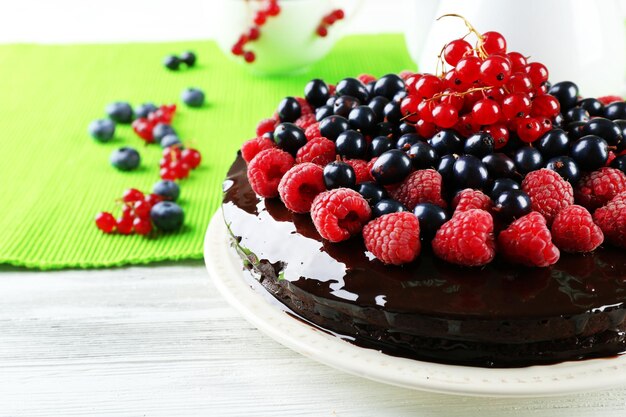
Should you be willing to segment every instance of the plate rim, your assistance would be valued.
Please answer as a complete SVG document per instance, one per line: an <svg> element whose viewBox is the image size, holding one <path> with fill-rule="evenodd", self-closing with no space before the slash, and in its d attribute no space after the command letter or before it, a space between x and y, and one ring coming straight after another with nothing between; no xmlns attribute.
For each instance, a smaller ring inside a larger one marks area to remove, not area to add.
<svg viewBox="0 0 626 417"><path fill-rule="evenodd" d="M279 343L307 357L339 370L374 381L411 389L447 394L490 397L543 397L570 394L613 387L626 383L626 355L610 358L565 362L552 365L540 365L521 368L486 368L441 364L387 355L377 350L360 347L318 329L290 315L273 305L263 295L243 280L241 260L230 247L226 225L220 208L213 216L207 229L204 244L205 265L214 285L227 302L238 311L248 322ZM599 375L603 378L589 378Z"/></svg>

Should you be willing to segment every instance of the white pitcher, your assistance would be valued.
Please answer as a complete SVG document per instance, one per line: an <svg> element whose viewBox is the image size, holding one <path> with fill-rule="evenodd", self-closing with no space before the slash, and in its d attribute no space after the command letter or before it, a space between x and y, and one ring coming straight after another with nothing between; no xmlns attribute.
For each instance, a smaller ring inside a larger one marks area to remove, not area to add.
<svg viewBox="0 0 626 417"><path fill-rule="evenodd" d="M407 44L412 57L418 64L421 72L434 72L438 54L444 44L468 33L464 24L459 18L447 17L435 22L436 17L449 13L461 14L480 32L495 30L503 34L507 40L509 51L518 51L536 61L544 63L549 69L551 83L570 79L579 86L581 95L592 96L626 93L626 34L623 9L620 0L591 1L587 0L525 0L521 1L503 0L417 0L413 3L416 26L407 29ZM428 28L422 26L429 16L432 24Z"/></svg>

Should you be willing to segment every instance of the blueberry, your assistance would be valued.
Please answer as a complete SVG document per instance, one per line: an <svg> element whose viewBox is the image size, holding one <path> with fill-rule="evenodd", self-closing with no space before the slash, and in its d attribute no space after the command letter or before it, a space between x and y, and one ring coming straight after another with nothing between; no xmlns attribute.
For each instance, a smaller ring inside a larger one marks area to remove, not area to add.
<svg viewBox="0 0 626 417"><path fill-rule="evenodd" d="M565 180L569 182L573 185L577 183L581 176L579 169L576 163L572 158L565 156L561 156L550 159L545 167L557 173Z"/></svg>
<svg viewBox="0 0 626 417"><path fill-rule="evenodd" d="M551 95L555 96L558 100L560 104L562 110L566 110L571 108L575 106L578 99L578 86L570 81L563 81L552 85L548 92Z"/></svg>
<svg viewBox="0 0 626 417"><path fill-rule="evenodd" d="M381 186L373 182L364 182L358 185L357 185L356 189L367 202L372 206L374 205L384 198L387 198L387 193L385 189Z"/></svg>
<svg viewBox="0 0 626 417"><path fill-rule="evenodd" d="M140 162L140 156L138 152L134 149L129 147L123 147L116 150L111 154L110 158L110 162L113 166L119 170L124 171L130 171L135 169L139 166Z"/></svg>
<svg viewBox="0 0 626 417"><path fill-rule="evenodd" d="M318 122L334 114L333 107L328 105L324 105L316 109L315 113L315 117Z"/></svg>
<svg viewBox="0 0 626 417"><path fill-rule="evenodd" d="M201 107L204 103L205 99L205 95L203 91L199 89L195 88L187 88L182 92L181 97L182 100L187 106L196 108Z"/></svg>
<svg viewBox="0 0 626 417"><path fill-rule="evenodd" d="M295 156L298 150L307 143L306 137L303 131L297 126L291 123L281 123L274 129L274 140L280 148Z"/></svg>
<svg viewBox="0 0 626 417"><path fill-rule="evenodd" d="M421 140L420 136L414 133L403 134L400 138L399 137L396 143L396 148L398 149L407 150L414 144Z"/></svg>
<svg viewBox="0 0 626 417"><path fill-rule="evenodd" d="M486 166L490 176L493 178L508 178L512 177L516 175L516 171L515 164L512 159L503 153L495 153L484 156L481 161Z"/></svg>
<svg viewBox="0 0 626 417"><path fill-rule="evenodd" d="M585 109L578 107L574 107L566 111L564 115L564 120L566 123L577 122L586 122L590 120L590 114Z"/></svg>
<svg viewBox="0 0 626 417"><path fill-rule="evenodd" d="M509 178L499 178L493 181L489 194L493 201L497 199L497 198L502 192L521 189L520 185L515 181Z"/></svg>
<svg viewBox="0 0 626 417"><path fill-rule="evenodd" d="M400 134L415 133L416 133L416 128L414 125L404 122L400 124L398 129L399 129Z"/></svg>
<svg viewBox="0 0 626 417"><path fill-rule="evenodd" d="M371 158L379 156L385 152L393 148L393 141L389 137L385 136L377 136L371 141L369 148L369 154Z"/></svg>
<svg viewBox="0 0 626 417"><path fill-rule="evenodd" d="M339 161L335 161L326 165L323 170L323 176L325 185L328 190L342 187L349 188L354 188L356 184L356 176L352 167L347 163Z"/></svg>
<svg viewBox="0 0 626 417"><path fill-rule="evenodd" d="M396 125L393 124L389 122L381 122L376 125L372 134L374 136L395 136L398 131L397 130Z"/></svg>
<svg viewBox="0 0 626 417"><path fill-rule="evenodd" d="M398 212L405 212L409 210L398 201L391 199L383 199L378 202L372 207L372 217L375 218L379 217L383 215Z"/></svg>
<svg viewBox="0 0 626 417"><path fill-rule="evenodd" d="M176 135L176 133L174 129L173 129L171 125L163 123L159 123L154 126L152 131L155 142L160 143L162 139L166 136L171 135Z"/></svg>
<svg viewBox="0 0 626 417"><path fill-rule="evenodd" d="M400 123L402 118L404 117L401 111L400 103L396 102L389 102L384 108L384 114L385 118L388 122L396 124L396 125Z"/></svg>
<svg viewBox="0 0 626 417"><path fill-rule="evenodd" d="M448 155L444 155L440 160L437 166L437 170L442 176L444 183L448 184L452 184L453 180L453 168L455 163L458 158L458 156L454 154L450 154Z"/></svg>
<svg viewBox="0 0 626 417"><path fill-rule="evenodd" d="M431 146L424 142L420 141L411 145L409 151L406 153L409 157L414 168L418 170L423 169L435 168L437 165L438 159L437 155L435 151Z"/></svg>
<svg viewBox="0 0 626 417"><path fill-rule="evenodd" d="M579 168L585 171L593 171L605 165L608 158L608 143L603 139L594 135L587 135L577 140L573 145L570 151L570 155L576 162Z"/></svg>
<svg viewBox="0 0 626 417"><path fill-rule="evenodd" d="M452 130L444 129L436 134L427 141L440 156L456 153L461 153L463 149L463 142L461 138Z"/></svg>
<svg viewBox="0 0 626 417"><path fill-rule="evenodd" d="M181 141L176 134L166 134L160 141L160 147L165 148L176 145L182 145Z"/></svg>
<svg viewBox="0 0 626 417"><path fill-rule="evenodd" d="M326 102L330 96L329 89L327 85L323 80L319 79L313 79L307 83L304 90L305 98L310 105L316 108L323 106Z"/></svg>
<svg viewBox="0 0 626 417"><path fill-rule="evenodd" d="M622 119L626 119L626 102L622 101L617 101L619 102L614 102L607 105L604 109L604 117L611 120Z"/></svg>
<svg viewBox="0 0 626 417"><path fill-rule="evenodd" d="M347 119L343 117L334 115L329 117L324 118L319 124L321 136L331 140L335 141L339 135L341 133L349 129L349 123Z"/></svg>
<svg viewBox="0 0 626 417"><path fill-rule="evenodd" d="M368 102L369 94L366 87L362 82L357 79L353 78L345 78L339 82L336 86L336 95L339 96L346 95L354 97L362 103Z"/></svg>
<svg viewBox="0 0 626 417"><path fill-rule="evenodd" d="M378 157L372 168L371 173L377 182L384 185L396 183L402 181L411 171L411 162L409 157L402 151L396 149L392 149L383 153L382 155Z"/></svg>
<svg viewBox="0 0 626 417"><path fill-rule="evenodd" d="M436 233L441 227L443 224L449 220L449 216L444 209L431 203L419 203L414 208L413 212L419 221L420 227L420 238L424 241L431 241L434 237Z"/></svg>
<svg viewBox="0 0 626 417"><path fill-rule="evenodd" d="M363 135L359 132L352 130L348 130L340 133L336 140L336 153L341 156L350 159L364 159L367 148L367 143Z"/></svg>
<svg viewBox="0 0 626 417"><path fill-rule="evenodd" d="M281 122L288 122L292 123L296 121L301 115L301 107L298 101L293 97L285 97L279 104L277 110L278 117Z"/></svg>
<svg viewBox="0 0 626 417"><path fill-rule="evenodd" d="M133 110L129 103L125 102L116 102L110 104L106 107L105 111L109 118L117 123L128 124L132 122L133 118Z"/></svg>
<svg viewBox="0 0 626 417"><path fill-rule="evenodd" d="M464 147L464 153L472 155L481 158L493 152L495 143L493 137L489 133L483 132L479 132L469 137L465 142Z"/></svg>
<svg viewBox="0 0 626 417"><path fill-rule="evenodd" d="M163 60L163 64L167 69L175 71L179 69L181 61L180 60L177 56L173 55L167 55Z"/></svg>
<svg viewBox="0 0 626 417"><path fill-rule="evenodd" d="M405 83L398 75L394 74L387 74L376 81L373 88L373 94L376 96L381 96L386 98L392 100L397 93L405 90Z"/></svg>
<svg viewBox="0 0 626 417"><path fill-rule="evenodd" d="M497 196L494 206L493 211L499 218L508 223L513 220L521 217L531 212L531 201L529 196L524 191L515 189L514 190L504 191Z"/></svg>
<svg viewBox="0 0 626 417"><path fill-rule="evenodd" d="M552 129L539 138L535 143L536 148L540 151L543 157L550 158L561 155L567 154L568 152L570 140L566 133L561 129Z"/></svg>
<svg viewBox="0 0 626 417"><path fill-rule="evenodd" d="M610 165L613 168L620 170L626 174L626 155L622 155L614 159Z"/></svg>
<svg viewBox="0 0 626 417"><path fill-rule="evenodd" d="M135 114L137 118L147 118L149 114L157 110L157 106L152 103L144 103L136 108L135 110Z"/></svg>
<svg viewBox="0 0 626 417"><path fill-rule="evenodd" d="M193 67L195 64L197 60L196 54L194 52L190 51L184 51L180 56L180 61L184 63L189 67Z"/></svg>
<svg viewBox="0 0 626 417"><path fill-rule="evenodd" d="M458 190L467 188L478 189L482 189L487 185L489 177L487 168L480 159L472 155L462 155L455 162L452 170L453 180Z"/></svg>
<svg viewBox="0 0 626 417"><path fill-rule="evenodd" d="M378 123L383 121L385 116L384 110L385 106L389 103L389 100L384 97L374 97L367 105L373 110L376 117L376 122Z"/></svg>
<svg viewBox="0 0 626 417"><path fill-rule="evenodd" d="M602 138L611 146L615 146L623 140L621 128L617 124L610 120L605 118L598 117L589 121L583 126L582 131L583 135L594 135Z"/></svg>
<svg viewBox="0 0 626 417"><path fill-rule="evenodd" d="M162 201L153 206L150 211L150 217L157 229L166 232L174 231L180 229L184 221L184 213L181 207L176 204L176 203L168 201Z"/></svg>
<svg viewBox="0 0 626 417"><path fill-rule="evenodd" d="M532 171L540 169L543 165L543 158L540 152L535 148L528 146L524 146L515 151L513 157L518 173L525 174Z"/></svg>
<svg viewBox="0 0 626 417"><path fill-rule="evenodd" d="M587 98L580 100L577 104L577 106L587 111L589 115L593 117L600 116L604 116L604 110L605 106L601 102L595 98Z"/></svg>
<svg viewBox="0 0 626 417"><path fill-rule="evenodd" d="M363 105L364 106L359 106L351 110L348 116L348 120L351 128L363 132L364 134L368 134L374 129L376 122L376 116L374 112L370 107Z"/></svg>
<svg viewBox="0 0 626 417"><path fill-rule="evenodd" d="M115 124L112 120L106 119L94 120L96 121L91 122L88 128L89 133L96 141L104 143L109 142L113 138L115 131Z"/></svg>
<svg viewBox="0 0 626 417"><path fill-rule="evenodd" d="M168 201L176 201L180 194L180 189L176 182L168 180L161 180L154 184L152 192L157 195Z"/></svg>

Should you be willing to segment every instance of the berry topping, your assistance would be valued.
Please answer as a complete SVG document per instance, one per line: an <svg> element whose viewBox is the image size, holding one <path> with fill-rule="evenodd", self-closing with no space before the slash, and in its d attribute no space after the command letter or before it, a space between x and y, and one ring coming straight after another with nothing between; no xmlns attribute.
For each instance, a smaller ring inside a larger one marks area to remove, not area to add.
<svg viewBox="0 0 626 417"><path fill-rule="evenodd" d="M492 200L481 191L472 189L465 189L458 192L452 200L452 207L455 212L467 211L471 209L479 209L487 211L490 211L493 206Z"/></svg>
<svg viewBox="0 0 626 417"><path fill-rule="evenodd" d="M372 217L375 218L379 217L385 214L408 211L406 207L399 202L395 200L388 198L384 198L373 205L372 210Z"/></svg>
<svg viewBox="0 0 626 417"><path fill-rule="evenodd" d="M390 192L391 196L398 201L411 210L419 203L431 203L445 208L447 205L446 201L442 198L442 177L438 172L432 169L426 169L413 172L394 190Z"/></svg>
<svg viewBox="0 0 626 417"><path fill-rule="evenodd" d="M365 246L374 256L386 264L400 265L413 261L419 254L421 249L420 234L420 224L417 218L413 214L406 212L398 212L384 215L368 223L363 229L363 235Z"/></svg>
<svg viewBox="0 0 626 417"><path fill-rule="evenodd" d="M502 231L498 237L498 249L509 261L528 266L546 267L557 262L560 256L559 249L553 244L550 232L547 227L545 218L539 212L532 212L514 221L506 230Z"/></svg>
<svg viewBox="0 0 626 417"><path fill-rule="evenodd" d="M605 205L617 195L626 191L626 175L621 171L617 169L608 167L603 167L582 177L576 186L575 193L576 202L592 211L597 208Z"/></svg>
<svg viewBox="0 0 626 417"><path fill-rule="evenodd" d="M282 123L287 122L293 123L300 117L302 113L302 109L299 102L293 97L285 97L279 104L277 110L278 118Z"/></svg>
<svg viewBox="0 0 626 417"><path fill-rule="evenodd" d="M364 224L369 221L371 214L371 210L366 200L357 192L353 190L345 188L338 188L321 193L314 199L311 208L311 218L317 230L322 237L332 242L337 242L345 240L360 232Z"/></svg>
<svg viewBox="0 0 626 417"><path fill-rule="evenodd" d="M526 193L519 189L512 188L501 192L495 197L495 204L492 211L502 220L507 223L508 223L531 212L531 199Z"/></svg>
<svg viewBox="0 0 626 417"><path fill-rule="evenodd" d="M305 213L310 211L313 200L318 194L326 190L323 178L323 168L313 163L307 162L294 166L285 173L279 184L278 189L281 199L287 208L292 211L298 213Z"/></svg>
<svg viewBox="0 0 626 417"><path fill-rule="evenodd" d="M542 169L528 173L522 183L522 190L530 197L532 210L537 211L545 217L547 224L551 224L558 212L568 206L574 204L574 193L571 184L565 181L560 175L553 171L546 169Z"/></svg>
<svg viewBox="0 0 626 417"><path fill-rule="evenodd" d="M360 132L353 130L348 130L339 134L335 142L337 155L347 158L355 158L359 159L364 157L367 149L367 143L364 137Z"/></svg>
<svg viewBox="0 0 626 417"><path fill-rule="evenodd" d="M370 181L359 183L356 189L368 202L372 206L387 197L387 192L382 186Z"/></svg>
<svg viewBox="0 0 626 417"><path fill-rule="evenodd" d="M584 207L577 205L571 205L561 210L555 218L551 228L552 239L555 245L561 250L567 252L590 252L597 248L604 241L604 236L600 228L594 223L591 215Z"/></svg>
<svg viewBox="0 0 626 417"><path fill-rule="evenodd" d="M604 166L608 159L608 144L603 138L593 135L586 135L577 140L573 145L570 151L571 156L582 170L588 171L592 171Z"/></svg>
<svg viewBox="0 0 626 417"><path fill-rule="evenodd" d="M277 145L282 149L288 152L295 157L298 150L307 143L306 137L302 129L294 124L286 122L287 123L282 123L277 126L274 132L274 139Z"/></svg>
<svg viewBox="0 0 626 417"><path fill-rule="evenodd" d="M335 143L323 137L317 137L312 139L311 139L302 147L296 152L296 163L311 162L319 165L324 166L335 160Z"/></svg>
<svg viewBox="0 0 626 417"><path fill-rule="evenodd" d="M276 124L276 120L272 118L266 118L258 122L256 129L256 133L257 137L260 137L267 133L272 132L274 131Z"/></svg>
<svg viewBox="0 0 626 417"><path fill-rule="evenodd" d="M429 203L418 203L412 211L419 221L420 225L420 236L423 241L430 242L434 237L437 231L441 226L449 220L449 217L445 210L439 206Z"/></svg>
<svg viewBox="0 0 626 417"><path fill-rule="evenodd" d="M337 160L325 166L323 170L323 177L325 185L327 189L346 188L354 188L356 184L356 175L354 170L351 165L343 161Z"/></svg>
<svg viewBox="0 0 626 417"><path fill-rule="evenodd" d="M619 247L626 248L626 191L614 197L607 205L596 210L593 215L594 222L600 227L605 236L606 240Z"/></svg>
<svg viewBox="0 0 626 417"><path fill-rule="evenodd" d="M403 180L411 171L411 159L403 152L397 149L393 149L383 153L380 157L377 158L372 167L371 172L372 175L378 183L384 185L397 183Z"/></svg>
<svg viewBox="0 0 626 417"><path fill-rule="evenodd" d="M295 162L292 156L288 153L279 149L274 148L261 151L249 162L247 173L250 184L255 193L263 197L269 198L278 196L278 186L281 179L286 172L293 166Z"/></svg>
<svg viewBox="0 0 626 417"><path fill-rule="evenodd" d="M366 161L358 159L348 159L343 161L351 166L355 174L356 184L360 184L364 182L373 181L373 177L371 175L370 170Z"/></svg>
<svg viewBox="0 0 626 417"><path fill-rule="evenodd" d="M241 148L241 153L244 160L248 163L260 152L267 149L276 148L276 144L271 140L267 138L263 137L258 137L249 140L244 143Z"/></svg>

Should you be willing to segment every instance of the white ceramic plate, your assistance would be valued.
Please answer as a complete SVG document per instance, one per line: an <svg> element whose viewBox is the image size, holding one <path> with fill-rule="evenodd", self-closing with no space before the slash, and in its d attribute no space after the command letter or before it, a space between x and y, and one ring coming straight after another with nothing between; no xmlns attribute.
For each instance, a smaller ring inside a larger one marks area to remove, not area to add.
<svg viewBox="0 0 626 417"><path fill-rule="evenodd" d="M306 356L337 369L373 380L402 387L442 393L479 396L506 396L510 397L563 395L620 385L626 383L626 355L608 359L599 359L569 362L553 365L506 369L490 369L439 364L389 356L378 351L359 347L316 328L286 313L284 308L260 284L256 285L245 279L241 260L230 246L221 211L218 211L211 221L207 231L204 248L206 265L215 285L226 300L257 328L280 343Z"/></svg>

